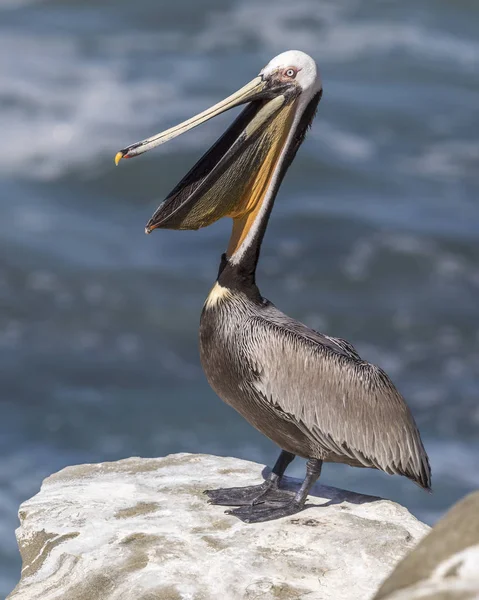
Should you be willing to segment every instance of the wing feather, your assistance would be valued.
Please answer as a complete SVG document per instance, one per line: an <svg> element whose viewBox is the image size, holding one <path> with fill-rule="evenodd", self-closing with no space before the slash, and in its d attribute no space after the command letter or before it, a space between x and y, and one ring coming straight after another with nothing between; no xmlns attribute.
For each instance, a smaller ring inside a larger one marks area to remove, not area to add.
<svg viewBox="0 0 479 600"><path fill-rule="evenodd" d="M380 368L361 359L354 348L344 340L323 335L288 317L276 309L273 305L269 305L263 315L249 318L240 334L245 356L258 375L253 384L256 390L273 408L296 423L306 435L312 439L325 454L344 456L364 466L372 466L390 473L404 474L426 489L430 487L430 467L419 433L409 408L385 372Z"/></svg>

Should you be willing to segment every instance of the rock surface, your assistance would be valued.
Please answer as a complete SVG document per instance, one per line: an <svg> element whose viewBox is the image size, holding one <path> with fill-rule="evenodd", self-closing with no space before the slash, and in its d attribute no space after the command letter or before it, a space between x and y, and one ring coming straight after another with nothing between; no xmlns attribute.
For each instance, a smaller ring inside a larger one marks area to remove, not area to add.
<svg viewBox="0 0 479 600"><path fill-rule="evenodd" d="M16 534L23 560L22 578L8 600L241 600L246 599L369 600L396 563L430 530L403 507L393 502L319 485L315 486L309 498L310 507L298 515L271 522L249 525L223 513L226 507L210 506L201 491L211 488L260 483L263 467L247 461L203 455L178 454L158 459L132 458L113 463L69 467L46 479L37 495L23 504L19 512L21 524ZM299 482L288 478L285 485L294 488Z"/></svg>
<svg viewBox="0 0 479 600"><path fill-rule="evenodd" d="M437 523L433 529L405 559L400 562L392 574L383 584L375 597L375 600L460 600L479 599L479 492L474 492L459 502Z"/></svg>

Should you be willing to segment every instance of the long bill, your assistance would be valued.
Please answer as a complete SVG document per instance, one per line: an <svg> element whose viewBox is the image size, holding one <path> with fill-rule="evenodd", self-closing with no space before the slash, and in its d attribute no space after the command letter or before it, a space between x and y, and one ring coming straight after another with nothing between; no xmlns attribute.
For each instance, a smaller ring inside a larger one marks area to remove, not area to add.
<svg viewBox="0 0 479 600"><path fill-rule="evenodd" d="M195 116L183 122L160 133L131 145L119 151L115 157L115 163L117 166L122 158L131 158L137 156L162 144L211 119L216 116L237 106L255 100L259 93L263 91L264 87L264 80L259 76L225 99Z"/></svg>
<svg viewBox="0 0 479 600"><path fill-rule="evenodd" d="M146 226L147 234L157 228L192 230L207 226L225 216L233 218L233 232L228 251L230 255L239 247L251 227L266 196L293 123L297 96L286 91L284 87L274 90L264 82L261 77L257 77L237 92L221 102L190 119L157 135L132 145L119 152L116 157L116 163L123 157L135 156L171 139L237 105L248 104L228 129L183 178L160 205Z"/></svg>

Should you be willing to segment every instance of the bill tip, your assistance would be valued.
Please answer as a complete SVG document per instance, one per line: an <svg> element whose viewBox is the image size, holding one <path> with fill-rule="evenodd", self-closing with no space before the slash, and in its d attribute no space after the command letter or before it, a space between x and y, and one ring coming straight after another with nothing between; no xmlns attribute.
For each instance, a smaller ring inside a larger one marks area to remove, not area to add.
<svg viewBox="0 0 479 600"><path fill-rule="evenodd" d="M150 220L145 227L145 232L146 234L150 234L151 232L157 228L157 226L151 218Z"/></svg>

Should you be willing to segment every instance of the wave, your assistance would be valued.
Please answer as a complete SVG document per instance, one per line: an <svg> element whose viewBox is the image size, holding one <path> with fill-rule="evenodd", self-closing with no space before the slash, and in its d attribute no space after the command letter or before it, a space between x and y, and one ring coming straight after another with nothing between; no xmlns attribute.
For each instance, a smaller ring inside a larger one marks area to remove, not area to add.
<svg viewBox="0 0 479 600"><path fill-rule="evenodd" d="M270 2L251 1L236 3L229 8L212 16L205 31L198 36L200 49L205 50L214 50L221 46L242 48L252 41L275 52L296 47L312 53L322 61L332 62L355 61L373 55L392 53L398 49L413 57L416 61L421 57L441 62L456 63L471 70L479 66L479 44L476 39L464 39L438 29L426 28L418 24L358 18L358 2L343 1L339 3L327 2L318 3L313 0L304 0L293 4L288 0L276 2L272 11ZM410 21L411 13L407 14L405 20Z"/></svg>
<svg viewBox="0 0 479 600"><path fill-rule="evenodd" d="M147 77L129 83L121 57L88 59L80 54L77 40L66 37L45 38L33 35L6 34L0 37L0 54L15 56L15 60L6 62L0 78L0 102L5 106L0 114L3 147L9 150L3 153L0 169L7 173L52 180L73 168L90 164L101 155L113 157L118 149L139 136L139 132L150 133L154 122L161 125L166 118L164 106L171 112L186 112L183 90L185 83L179 75L173 84Z"/></svg>
<svg viewBox="0 0 479 600"><path fill-rule="evenodd" d="M42 32L36 31L35 18L28 19L28 8L19 8L27 15L19 28L0 27L0 56L8 56L0 72L0 125L4 149L0 171L9 176L47 180L61 177L70 171L90 169L101 158L111 157L124 145L169 125L216 100L224 90L225 94L253 73L273 54L288 47L300 47L316 56L328 78L333 100L340 101L333 122L327 115L319 135L336 155L348 161L373 161L378 151L378 139L367 138L361 133L338 123L350 114L350 107L364 111L360 105L379 90L367 92L365 87L338 92L336 81L343 76L341 69L359 65L366 77L377 62L391 65L391 72L413 98L415 82L406 76L409 70L427 71L437 84L451 77L451 69L468 77L479 72L479 43L475 39L460 38L442 29L406 22L356 18L357 2L278 1L272 10L269 1L251 1L217 5L192 32L180 21L175 29L156 35L147 29L138 31L127 27L128 17L123 2L118 5L119 21L125 20L117 33L100 33L109 16L93 6L84 9L94 20L99 33L87 36L85 23L75 28L75 4L69 9L55 5L55 13L68 10L70 34L62 34L42 20ZM478 145L465 137L457 136L453 124L445 142L435 140L418 150L412 161L399 157L396 167L403 170L421 169L424 174L455 177L471 174L477 161ZM176 142L174 148L199 147L220 132L219 125L212 125ZM395 92L384 85L379 91L392 122L397 118ZM147 4L144 10L156 14L157 6ZM473 93L461 102L475 103ZM346 80L357 80L357 76L347 73ZM44 11L54 10L46 3ZM14 7L10 0L5 6Z"/></svg>
<svg viewBox="0 0 479 600"><path fill-rule="evenodd" d="M23 7L35 4L39 4L45 0L2 0L2 3L0 5L0 11L5 10L17 10Z"/></svg>

